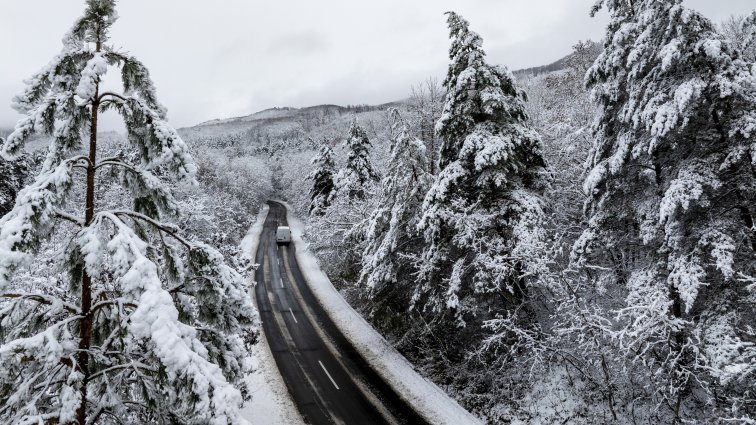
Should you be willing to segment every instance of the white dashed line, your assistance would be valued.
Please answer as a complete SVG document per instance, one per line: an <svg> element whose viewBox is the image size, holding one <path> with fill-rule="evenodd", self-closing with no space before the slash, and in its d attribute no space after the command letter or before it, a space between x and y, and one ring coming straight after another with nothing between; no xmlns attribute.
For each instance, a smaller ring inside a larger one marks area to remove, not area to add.
<svg viewBox="0 0 756 425"><path fill-rule="evenodd" d="M289 310L296 324L298 324L298 322L295 315L294 314L291 308L289 308Z"/></svg>
<svg viewBox="0 0 756 425"><path fill-rule="evenodd" d="M280 284L281 288L284 288L284 284L282 278L280 278Z"/></svg>
<svg viewBox="0 0 756 425"><path fill-rule="evenodd" d="M334 380L326 369L322 362L320 361L318 361L321 367L324 371L336 389L338 390L340 389L338 385L336 384Z"/></svg>

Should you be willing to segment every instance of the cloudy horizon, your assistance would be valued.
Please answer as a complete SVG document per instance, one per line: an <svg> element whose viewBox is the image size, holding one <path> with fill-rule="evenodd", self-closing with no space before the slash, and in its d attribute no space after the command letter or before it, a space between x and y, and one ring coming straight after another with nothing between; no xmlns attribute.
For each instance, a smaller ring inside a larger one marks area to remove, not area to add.
<svg viewBox="0 0 756 425"><path fill-rule="evenodd" d="M139 57L150 70L162 103L168 107L170 123L181 128L213 119L247 115L271 107L302 107L323 104L379 104L407 97L411 86L430 76L443 78L448 60L448 34L443 13L453 9L470 21L472 29L481 34L489 60L516 69L545 65L563 57L578 40L601 39L607 19L605 13L590 19L588 12L595 0L424 0L408 3L397 0L360 4L338 0L274 2L226 0L216 2L131 0L119 3L119 20L112 29L112 44ZM10 108L11 97L23 88L23 81L43 66L61 49L60 40L84 8L84 0L43 0L32 2L15 2L3 5L6 21L0 28L0 48L6 60L0 86L0 128L12 128L20 116ZM754 8L750 0L689 0L684 2L718 23L732 14L745 14ZM111 118L105 127L119 128L117 121Z"/></svg>

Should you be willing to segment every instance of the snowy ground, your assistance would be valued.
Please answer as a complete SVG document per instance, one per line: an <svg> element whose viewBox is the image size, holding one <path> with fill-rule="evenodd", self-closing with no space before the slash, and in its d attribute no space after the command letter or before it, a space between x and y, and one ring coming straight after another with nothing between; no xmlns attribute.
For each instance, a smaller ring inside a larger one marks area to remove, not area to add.
<svg viewBox="0 0 756 425"><path fill-rule="evenodd" d="M251 394L252 400L245 404L242 410L242 416L253 425L300 425L305 423L291 399L269 349L264 333L261 332L260 342L255 345L251 353L256 371L247 377L246 381Z"/></svg>
<svg viewBox="0 0 756 425"><path fill-rule="evenodd" d="M242 412L243 417L253 425L304 425L304 421L290 397L287 389L275 362L264 334L260 331L260 341L252 349L251 355L255 371L245 379L253 399L244 405ZM241 243L241 248L254 259L263 227L268 211L268 206L264 205L257 217L255 222ZM251 287L249 293L255 303L254 291Z"/></svg>
<svg viewBox="0 0 756 425"><path fill-rule="evenodd" d="M405 400L430 423L455 425L482 424L480 420L468 412L436 385L416 372L411 363L395 349L357 312L349 305L335 288L320 267L314 254L310 252L302 238L304 228L302 223L291 214L292 208L282 201L277 201L287 205L287 221L292 230L292 240L296 247L296 259L313 292L335 323L361 354L394 389Z"/></svg>

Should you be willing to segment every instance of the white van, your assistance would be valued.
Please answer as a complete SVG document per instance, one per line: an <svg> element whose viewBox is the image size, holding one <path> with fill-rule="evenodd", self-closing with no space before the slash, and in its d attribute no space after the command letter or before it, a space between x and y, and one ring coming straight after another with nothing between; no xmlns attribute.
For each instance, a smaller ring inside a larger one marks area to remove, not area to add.
<svg viewBox="0 0 756 425"><path fill-rule="evenodd" d="M287 226L278 226L276 233L276 242L279 244L289 244L291 241L291 229Z"/></svg>

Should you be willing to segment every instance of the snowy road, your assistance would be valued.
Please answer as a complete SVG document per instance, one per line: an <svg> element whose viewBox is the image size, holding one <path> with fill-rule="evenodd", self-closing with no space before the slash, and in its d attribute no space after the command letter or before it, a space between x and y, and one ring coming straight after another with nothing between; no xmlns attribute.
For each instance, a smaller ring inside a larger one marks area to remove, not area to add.
<svg viewBox="0 0 756 425"><path fill-rule="evenodd" d="M314 424L423 424L427 422L410 408L370 367L360 356L346 338L341 334L316 300L301 273L294 254L294 246L277 246L275 240L275 228L286 223L286 211L283 205L270 201L270 210L265 223L255 261L261 265L257 272L255 293L267 339L276 362L292 397L307 422Z"/></svg>

